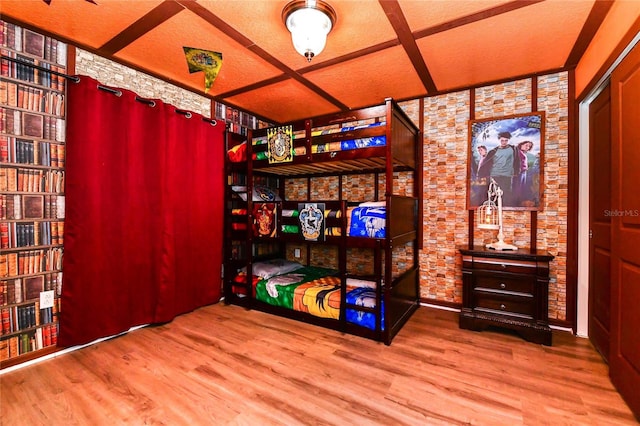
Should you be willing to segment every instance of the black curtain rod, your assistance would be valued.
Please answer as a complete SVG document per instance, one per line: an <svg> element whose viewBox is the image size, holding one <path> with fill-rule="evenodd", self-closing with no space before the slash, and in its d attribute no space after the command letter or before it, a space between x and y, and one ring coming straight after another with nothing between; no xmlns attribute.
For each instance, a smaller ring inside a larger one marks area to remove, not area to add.
<svg viewBox="0 0 640 426"><path fill-rule="evenodd" d="M69 75L45 68L38 65L15 58L3 55L0 55L1 59L27 66L33 68L71 80L77 83L80 81L80 77ZM110 88L102 85L98 85L98 89L110 92L119 96L123 93L118 90ZM136 96L136 100L154 107L156 102ZM191 112L185 110L175 109L175 113L184 114L187 118L191 118ZM205 117L202 117L203 120L215 126L218 122L214 119L209 119Z"/></svg>
<svg viewBox="0 0 640 426"><path fill-rule="evenodd" d="M33 68L52 74L71 80L77 83L80 81L80 77L72 76L40 66L29 62L3 55L2 54L1 59L27 66Z"/></svg>
<svg viewBox="0 0 640 426"><path fill-rule="evenodd" d="M119 97L122 96L122 91L115 89L99 84L98 83L97 87L100 91L101 90L114 94Z"/></svg>

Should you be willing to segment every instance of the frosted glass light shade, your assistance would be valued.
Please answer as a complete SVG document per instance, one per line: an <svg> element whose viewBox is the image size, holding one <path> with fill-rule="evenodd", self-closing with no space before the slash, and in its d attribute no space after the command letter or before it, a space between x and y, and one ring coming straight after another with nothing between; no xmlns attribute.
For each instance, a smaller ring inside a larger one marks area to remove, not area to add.
<svg viewBox="0 0 640 426"><path fill-rule="evenodd" d="M294 49L309 61L323 50L326 44L327 35L333 27L335 20L335 12L331 9L329 5L321 1L293 1L286 6L283 12L283 16L287 29L291 32Z"/></svg>

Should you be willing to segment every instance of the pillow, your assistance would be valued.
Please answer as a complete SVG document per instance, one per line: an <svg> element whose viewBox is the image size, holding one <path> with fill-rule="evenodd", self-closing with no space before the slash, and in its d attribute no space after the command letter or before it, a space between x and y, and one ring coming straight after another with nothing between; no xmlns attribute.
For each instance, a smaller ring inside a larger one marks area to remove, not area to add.
<svg viewBox="0 0 640 426"><path fill-rule="evenodd" d="M359 204L360 207L385 207L386 205L386 201L377 201L375 202L364 202Z"/></svg>
<svg viewBox="0 0 640 426"><path fill-rule="evenodd" d="M239 162L246 161L246 140L240 144L235 146L228 150L227 154L230 161L233 162Z"/></svg>
<svg viewBox="0 0 640 426"><path fill-rule="evenodd" d="M376 287L376 282L374 281L364 280L352 278L348 278L347 277L346 282L347 287L363 287L375 289Z"/></svg>
<svg viewBox="0 0 640 426"><path fill-rule="evenodd" d="M303 268L303 265L297 262L290 261L283 259L275 259L271 260L258 262L252 264L252 273L264 279L268 279L274 276L288 273Z"/></svg>

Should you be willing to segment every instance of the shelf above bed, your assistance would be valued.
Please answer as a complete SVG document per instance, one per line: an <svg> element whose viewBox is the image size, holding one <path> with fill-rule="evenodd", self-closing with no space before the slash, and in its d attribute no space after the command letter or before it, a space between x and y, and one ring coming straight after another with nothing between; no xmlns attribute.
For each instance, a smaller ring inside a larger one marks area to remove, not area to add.
<svg viewBox="0 0 640 426"><path fill-rule="evenodd" d="M379 172L385 170L386 164L386 159L384 156L380 157L375 156L376 152L380 148L371 148L369 152L363 152L357 153L364 158L345 158L345 153L341 153L332 159L328 153L313 156L310 161L300 157L300 161L296 161L286 164L272 165L268 164L266 160L254 162L254 172L258 172L290 177L301 176L311 176L334 175L338 173L346 174L367 173ZM410 168L400 163L394 163L394 171L401 171L410 170ZM371 157L364 156L372 153Z"/></svg>
<svg viewBox="0 0 640 426"><path fill-rule="evenodd" d="M418 146L415 141L419 131L415 125L392 99L387 99L385 104L348 112L318 117L271 128L252 131L247 156L252 159L252 168L254 172L290 177L297 176L310 176L415 170ZM287 147L292 147L293 158L289 157L290 161L277 163L269 160L269 136L275 140L286 140ZM289 133L282 129L289 129Z"/></svg>

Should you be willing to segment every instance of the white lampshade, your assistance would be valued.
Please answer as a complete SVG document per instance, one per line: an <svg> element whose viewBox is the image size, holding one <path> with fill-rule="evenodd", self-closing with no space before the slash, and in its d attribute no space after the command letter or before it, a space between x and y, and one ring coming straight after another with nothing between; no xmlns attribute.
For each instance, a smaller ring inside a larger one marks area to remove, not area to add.
<svg viewBox="0 0 640 426"><path fill-rule="evenodd" d="M292 40L295 50L310 61L324 49L327 36L333 27L335 20L335 13L328 4L320 0L316 1L309 0L303 1L298 0L288 4L283 11L283 16L287 29L291 32Z"/></svg>

